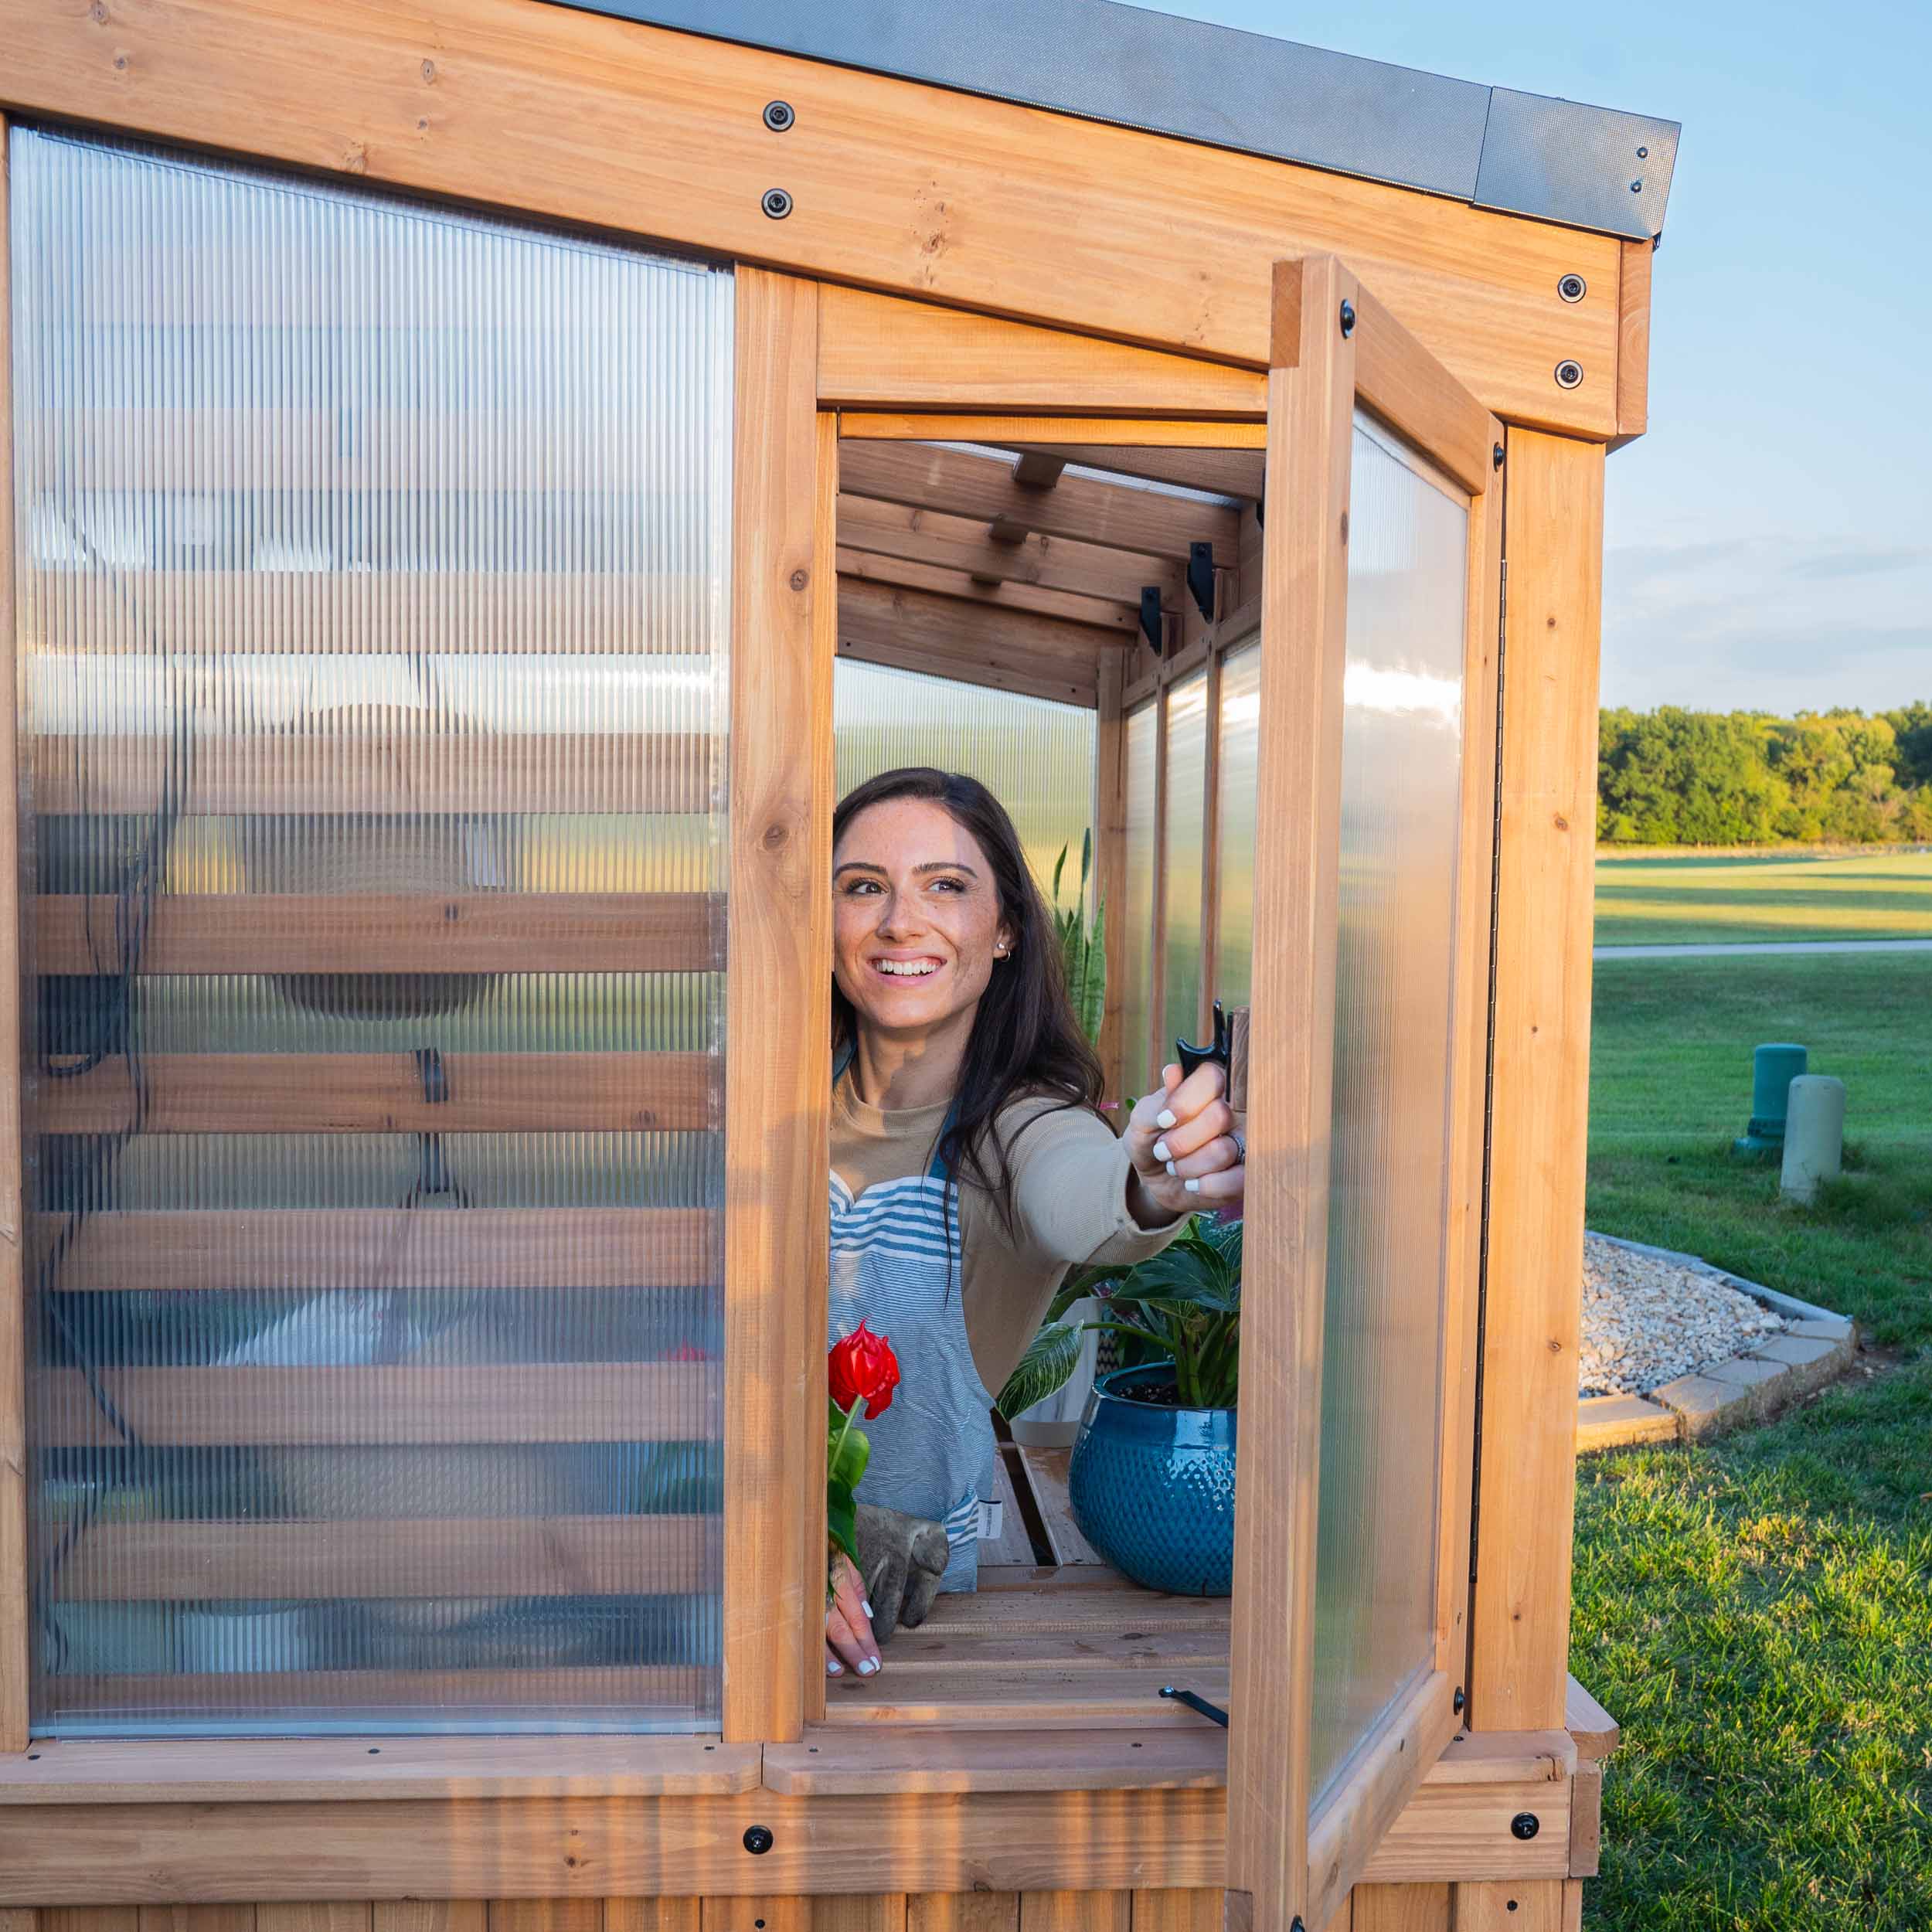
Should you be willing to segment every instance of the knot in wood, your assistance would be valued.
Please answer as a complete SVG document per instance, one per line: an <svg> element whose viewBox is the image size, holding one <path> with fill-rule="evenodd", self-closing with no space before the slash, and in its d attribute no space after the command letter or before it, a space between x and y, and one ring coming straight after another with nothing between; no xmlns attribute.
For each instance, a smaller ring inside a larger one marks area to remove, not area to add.
<svg viewBox="0 0 1932 1932"><path fill-rule="evenodd" d="M791 573L788 580L791 590L794 592L802 592L807 588L810 580L809 572L803 569L798 569Z"/></svg>
<svg viewBox="0 0 1932 1932"><path fill-rule="evenodd" d="M774 852L781 850L789 842L790 828L782 822L774 822L767 827L762 836L761 843L766 850Z"/></svg>
<svg viewBox="0 0 1932 1932"><path fill-rule="evenodd" d="M433 83L436 77L436 68L433 60L425 58L421 63L421 77L425 83Z"/></svg>

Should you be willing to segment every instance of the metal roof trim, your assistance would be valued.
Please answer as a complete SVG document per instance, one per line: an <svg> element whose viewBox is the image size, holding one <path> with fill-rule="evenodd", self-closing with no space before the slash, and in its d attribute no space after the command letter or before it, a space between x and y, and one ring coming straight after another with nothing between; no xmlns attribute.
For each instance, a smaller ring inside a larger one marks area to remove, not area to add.
<svg viewBox="0 0 1932 1932"><path fill-rule="evenodd" d="M1661 233L1680 129L1670 121L1481 85L1103 0L854 0L834 9L818 0L549 0L546 2L1417 189L1502 212L1641 240Z"/></svg>

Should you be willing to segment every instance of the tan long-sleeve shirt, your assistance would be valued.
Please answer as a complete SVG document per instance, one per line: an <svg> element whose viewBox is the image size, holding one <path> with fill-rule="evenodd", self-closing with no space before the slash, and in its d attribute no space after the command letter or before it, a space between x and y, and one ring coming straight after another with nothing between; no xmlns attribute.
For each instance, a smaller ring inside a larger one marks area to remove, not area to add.
<svg viewBox="0 0 1932 1932"><path fill-rule="evenodd" d="M1138 1225L1127 1206L1131 1165L1126 1144L1091 1112L1030 1099L1007 1107L996 1124L1011 1152L1014 1172L1014 1226L1009 1228L990 1196L967 1179L959 1187L963 1309L975 1367L988 1391L997 1393L1029 1345L1056 1289L1072 1267L1135 1263L1162 1250L1185 1223L1185 1215L1151 1230ZM857 1198L874 1185L927 1172L948 1111L947 1105L885 1112L858 1100L847 1078L833 1090L831 1131L832 1168Z"/></svg>

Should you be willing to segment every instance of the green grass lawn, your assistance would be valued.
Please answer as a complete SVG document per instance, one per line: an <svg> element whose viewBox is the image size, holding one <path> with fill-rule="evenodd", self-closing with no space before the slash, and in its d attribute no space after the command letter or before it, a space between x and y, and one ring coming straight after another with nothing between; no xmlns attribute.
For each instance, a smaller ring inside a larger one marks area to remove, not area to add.
<svg viewBox="0 0 1932 1932"><path fill-rule="evenodd" d="M1648 944L1845 938L1932 938L1932 852L1835 857L1790 853L1742 858L1600 859L1596 869L1596 939L1598 944Z"/></svg>
<svg viewBox="0 0 1932 1932"><path fill-rule="evenodd" d="M1858 1376L1780 1422L1708 1446L1631 1451L1587 1461L1578 1482L1573 1668L1624 1726L1606 1784L1603 1876L1587 1888L1587 1923L1621 1932L1921 1931L1932 1924L1932 954L1599 962L1596 972L1589 1209L1592 1227L1697 1253L1743 1275L1856 1316L1877 1348ZM1806 1043L1813 1070L1845 1077L1849 1090L1847 1176L1808 1210L1778 1202L1774 1171L1734 1165L1726 1150L1750 1111L1750 1048L1767 1039Z"/></svg>

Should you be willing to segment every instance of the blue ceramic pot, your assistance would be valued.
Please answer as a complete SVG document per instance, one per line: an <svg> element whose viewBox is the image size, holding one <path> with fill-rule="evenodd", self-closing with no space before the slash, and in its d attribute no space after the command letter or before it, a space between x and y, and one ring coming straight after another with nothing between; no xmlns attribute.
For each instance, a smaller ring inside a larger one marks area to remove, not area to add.
<svg viewBox="0 0 1932 1932"><path fill-rule="evenodd" d="M1129 1398L1136 1387L1174 1386L1173 1366L1164 1364L1119 1369L1100 1379L1088 1400L1070 1466L1070 1500L1076 1522L1087 1541L1117 1570L1146 1587L1174 1594L1213 1597L1230 1594L1233 1560L1236 1411L1182 1408Z"/></svg>

